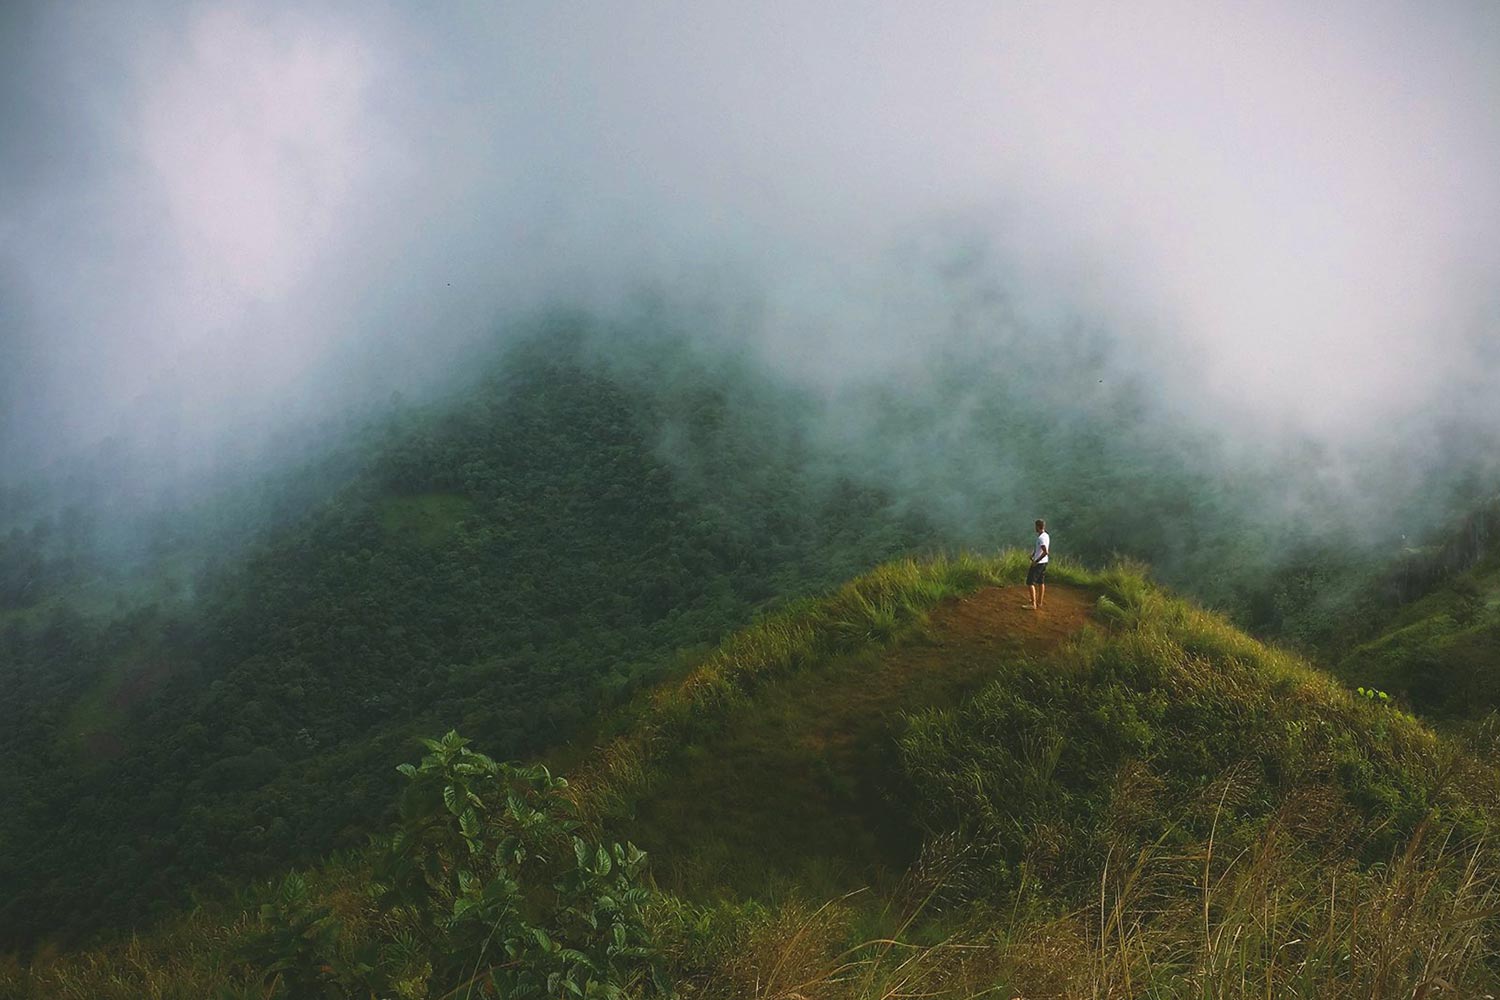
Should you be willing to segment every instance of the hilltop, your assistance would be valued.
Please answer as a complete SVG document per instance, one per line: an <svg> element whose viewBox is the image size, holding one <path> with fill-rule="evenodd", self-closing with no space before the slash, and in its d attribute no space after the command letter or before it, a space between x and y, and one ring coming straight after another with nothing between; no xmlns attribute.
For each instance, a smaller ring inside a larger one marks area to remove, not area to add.
<svg viewBox="0 0 1500 1000"><path fill-rule="evenodd" d="M1030 611L1022 588L992 585L942 601L904 640L856 649L755 687L752 703L728 715L713 732L669 751L659 766L664 772L610 824L615 832L652 845L656 878L666 887L696 895L761 894L774 882L832 894L898 878L914 859L923 837L909 810L909 793L898 784L897 740L912 714L957 706L991 680L1003 660L1050 656L1091 622L1097 594L1088 588L1054 582L1043 612Z"/></svg>
<svg viewBox="0 0 1500 1000"><path fill-rule="evenodd" d="M1266 647L1124 567L1100 573L1058 564L1045 613L1022 610L1018 584L1022 555L888 564L824 596L795 602L733 635L690 668L600 719L591 738L551 753L575 777L565 792L590 839L632 841L645 849L655 877L640 919L661 971L684 995L870 997L917 989L962 996L998 989L1005 996L1163 995L1408 996L1442 986L1453 995L1477 995L1496 986L1496 770L1400 711L1362 698L1293 655ZM233 979L257 996L276 995L276 977L246 961L246 943L272 941L285 901L254 914L220 906L169 923L125 948L41 959L32 974L0 979L15 996L135 996L147 980L157 996L195 996ZM341 859L308 877L338 933L306 939L280 968L316 960L332 996L358 995L353 960L427 970L402 996L443 995L432 964L416 966L400 929L412 910L380 912L363 886L378 879L384 850Z"/></svg>
<svg viewBox="0 0 1500 1000"><path fill-rule="evenodd" d="M1245 977L1277 996L1371 995L1404 981L1409 992L1445 962L1490 985L1497 926L1482 904L1497 888L1483 869L1499 791L1494 769L1398 710L1363 699L1291 653L1269 648L1125 568L1097 574L1064 564L1055 569L1049 618L1021 609L1021 556L888 566L788 618L768 621L733 639L697 671L654 697L581 776L585 799L615 832L640 831L664 886L706 907L747 899L817 903L863 886L844 927L875 936L907 930L932 941L984 941L999 972L989 981L1028 995L1091 995L1148 980L1173 997ZM932 953L936 982L955 983L951 960ZM883 641L846 644L849 632Z"/></svg>

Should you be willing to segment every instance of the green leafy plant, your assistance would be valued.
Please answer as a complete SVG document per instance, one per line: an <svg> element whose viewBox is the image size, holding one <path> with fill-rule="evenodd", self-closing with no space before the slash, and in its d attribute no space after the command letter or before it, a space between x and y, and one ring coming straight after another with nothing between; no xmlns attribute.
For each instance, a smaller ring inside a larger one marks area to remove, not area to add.
<svg viewBox="0 0 1500 1000"><path fill-rule="evenodd" d="M1389 694L1382 690L1360 686L1356 690L1359 695L1371 701L1389 705L1391 701Z"/></svg>
<svg viewBox="0 0 1500 1000"><path fill-rule="evenodd" d="M315 902L303 877L292 872L271 890L270 898L260 906L258 931L250 936L242 950L241 958L259 971L260 976L284 995L313 998L341 998L347 995L344 984L374 970L370 966L344 960L338 946L344 926L328 906Z"/></svg>
<svg viewBox="0 0 1500 1000"><path fill-rule="evenodd" d="M344 938L338 921L293 890L261 910L265 928L250 956L276 996L358 997L395 994L404 997L524 998L658 996L670 994L643 914L652 896L642 883L647 855L632 844L607 846L585 838L564 791L568 783L543 767L498 762L470 748L469 741L450 731L442 740L423 740L429 752L420 763L398 768L409 780L400 800L398 825L376 858L371 896L378 913L379 940L358 946Z"/></svg>

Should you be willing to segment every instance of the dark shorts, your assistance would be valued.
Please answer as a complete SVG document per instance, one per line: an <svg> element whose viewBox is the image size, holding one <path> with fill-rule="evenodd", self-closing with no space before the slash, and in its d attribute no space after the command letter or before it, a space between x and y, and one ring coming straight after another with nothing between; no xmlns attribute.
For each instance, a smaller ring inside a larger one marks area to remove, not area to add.
<svg viewBox="0 0 1500 1000"><path fill-rule="evenodd" d="M1037 585L1044 584L1048 563L1044 562L1031 564L1027 577L1027 585Z"/></svg>

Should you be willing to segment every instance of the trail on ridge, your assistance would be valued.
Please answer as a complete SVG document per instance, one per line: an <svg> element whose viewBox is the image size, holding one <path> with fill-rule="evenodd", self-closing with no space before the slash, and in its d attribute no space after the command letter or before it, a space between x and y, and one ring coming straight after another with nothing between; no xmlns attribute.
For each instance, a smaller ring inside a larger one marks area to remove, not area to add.
<svg viewBox="0 0 1500 1000"><path fill-rule="evenodd" d="M679 749L661 764L666 777L639 801L625 831L652 854L654 871L662 885L691 895L708 888L760 896L784 882L823 892L846 891L900 877L914 856L921 839L902 807L905 791L895 743L905 713L956 704L979 688L1007 658L1048 655L1088 622L1096 595L1077 587L1049 585L1045 610L1032 612L1025 587L990 587L934 608L923 635L892 646L839 658L756 689L749 705L732 713L718 733L696 744Z"/></svg>

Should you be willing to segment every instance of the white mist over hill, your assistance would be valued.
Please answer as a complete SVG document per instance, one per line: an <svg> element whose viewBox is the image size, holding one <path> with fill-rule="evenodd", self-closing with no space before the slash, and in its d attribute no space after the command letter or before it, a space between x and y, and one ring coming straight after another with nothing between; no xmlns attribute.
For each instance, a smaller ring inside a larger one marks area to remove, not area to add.
<svg viewBox="0 0 1500 1000"><path fill-rule="evenodd" d="M1036 379L1069 362L1078 330L1104 331L1123 370L1155 385L1163 417L1195 424L1251 451L1301 436L1345 462L1388 462L1393 440L1413 459L1471 443L1494 423L1500 231L1500 9L1489 3L1150 3L1113 7L1076 3L914 5L625 3L602 5L155 4L10 5L0 17L0 324L0 443L13 470L112 436L171 456L171 468L209 466L227 441L440 380L507 321L553 305L613 315L649 291L704 317L705 334L755 352L787 375L834 393L872 379L921 384L920 367L934 350L970 350L1004 372L1017 340L1016 378Z"/></svg>

